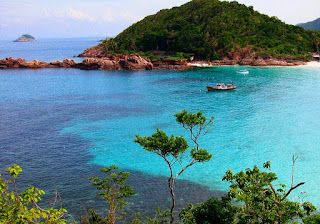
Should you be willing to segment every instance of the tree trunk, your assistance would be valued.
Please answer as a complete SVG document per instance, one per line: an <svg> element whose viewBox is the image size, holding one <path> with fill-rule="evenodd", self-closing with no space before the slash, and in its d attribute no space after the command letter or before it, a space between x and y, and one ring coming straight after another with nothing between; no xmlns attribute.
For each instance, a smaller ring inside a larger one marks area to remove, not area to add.
<svg viewBox="0 0 320 224"><path fill-rule="evenodd" d="M173 213L175 206L176 203L174 191L174 179L170 178L168 181L168 186L169 186L172 199L172 204L170 212L171 213L171 217L170 224L172 224L174 221L174 213Z"/></svg>
<svg viewBox="0 0 320 224"><path fill-rule="evenodd" d="M110 212L109 210L108 221L107 219L108 224L115 224L116 220L116 211L115 210L111 210Z"/></svg>

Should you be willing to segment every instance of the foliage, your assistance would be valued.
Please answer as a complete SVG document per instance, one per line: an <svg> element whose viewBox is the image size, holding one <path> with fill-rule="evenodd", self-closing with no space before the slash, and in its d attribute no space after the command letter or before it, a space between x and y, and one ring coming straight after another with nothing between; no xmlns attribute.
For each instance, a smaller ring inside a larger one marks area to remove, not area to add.
<svg viewBox="0 0 320 224"><path fill-rule="evenodd" d="M198 223L207 224L213 223L218 224L226 224L231 223L235 220L236 212L236 207L231 204L230 198L226 197L222 197L222 199L212 198L205 202L199 204L195 207L191 204L186 208L183 209L179 216L182 221L186 224L194 224Z"/></svg>
<svg viewBox="0 0 320 224"><path fill-rule="evenodd" d="M25 34L21 36L22 38L31 39L35 39L32 35L26 34Z"/></svg>
<svg viewBox="0 0 320 224"><path fill-rule="evenodd" d="M182 136L174 137L172 134L170 138L165 132L157 129L155 133L148 137L142 137L136 134L136 138L134 141L143 147L147 151L154 153L159 156L162 157L167 164L170 171L170 176L168 180L168 187L169 187L172 199L172 206L170 211L171 215L170 223L173 223L174 219L174 215L173 213L176 201L175 199L174 188L175 180L189 167L199 162L205 162L210 160L212 156L208 151L204 149L200 149L198 139L201 135L206 133L206 129L208 125L212 124L213 120L213 117L208 121L201 111L197 113L189 113L184 110L180 113L175 114L176 120L183 128L187 129L190 133L190 137L194 144L195 144L195 148L190 150L190 159L185 165L183 164L184 154L189 147L187 142ZM179 166L177 172L175 172L175 165Z"/></svg>
<svg viewBox="0 0 320 224"><path fill-rule="evenodd" d="M7 170L11 178L11 180L4 179L0 173L0 223L19 223L23 224L32 223L49 223L62 224L66 222L63 216L67 211L64 208L56 209L53 207L45 209L41 208L38 204L39 201L41 201L41 195L45 194L45 192L31 185L26 189L18 194L17 181L18 175L23 171L19 165L13 165L12 167L8 167Z"/></svg>
<svg viewBox="0 0 320 224"><path fill-rule="evenodd" d="M90 209L89 213L84 220L81 220L81 223L84 224L108 224L108 220L106 218L100 217L102 216L98 214L95 210L91 209Z"/></svg>
<svg viewBox="0 0 320 224"><path fill-rule="evenodd" d="M316 215L311 215L303 219L303 223L308 224L319 224L320 222L320 215L314 214Z"/></svg>
<svg viewBox="0 0 320 224"><path fill-rule="evenodd" d="M316 209L312 204L308 202L302 203L289 201L287 198L292 191L305 183L302 182L294 186L293 182L291 187L287 192L286 185L282 184L276 189L272 182L278 179L275 173L262 171L256 166L252 169L247 168L246 172L241 171L240 173L233 174L232 170L227 171L223 179L231 183L229 194L230 198L234 199L238 202L242 202L246 203L243 207L239 207L239 212L238 217L241 223L261 222L262 223L285 223L297 216L301 218L309 214ZM271 165L270 162L266 162L262 167L269 169Z"/></svg>
<svg viewBox="0 0 320 224"><path fill-rule="evenodd" d="M320 32L314 31L307 31L300 27L286 24L275 17L270 17L254 10L253 7L248 7L235 1L231 2L215 0L193 0L181 6L170 9L161 10L157 14L149 16L131 26L114 38L105 42L108 49L120 52L124 50L137 52L142 51L146 52L151 51L163 51L193 53L199 58L206 59L218 59L224 56L228 56L228 53L237 47L243 48L247 46L253 46L251 55L256 57L263 52L274 57L283 57L304 58L308 51L316 51L312 35L320 36Z"/></svg>
<svg viewBox="0 0 320 224"><path fill-rule="evenodd" d="M160 207L159 209L158 207L156 215L154 218L148 217L146 217L146 222L143 222L143 216L142 218L141 214L134 214L135 218L130 221L129 223L134 224L165 224L169 223L169 222L168 218L170 217L170 213L169 212L165 210L166 211L161 211Z"/></svg>
<svg viewBox="0 0 320 224"><path fill-rule="evenodd" d="M132 187L128 185L125 185L125 181L129 178L130 174L127 172L117 171L119 172L113 172L119 168L113 164L112 166L99 169L108 176L101 179L98 177L90 177L89 180L92 181L93 186L96 186L97 189L102 191L98 195L108 202L108 215L106 218L102 218L94 211L90 211L91 214L89 218L100 220L98 223L103 223L112 224L116 222L117 217L116 215L117 211L123 209L128 203L123 200L123 199L131 197L135 194Z"/></svg>
<svg viewBox="0 0 320 224"><path fill-rule="evenodd" d="M256 166L252 169L247 169L238 173L234 174L231 170L227 171L223 179L231 183L230 189L227 195L221 198L221 200L214 198L209 199L207 202L201 203L194 207L192 203L180 213L180 217L186 224L203 223L238 223L242 224L251 223L262 223L266 224L270 223L286 223L293 222L296 217L302 218L311 214L316 208L309 202L300 203L291 201L287 198L291 192L305 183L300 183L296 185L292 184L290 189L286 192L286 186L281 183L277 189L272 183L278 179L275 173L262 171ZM320 216L311 216L304 219L304 223L316 223ZM270 168L270 162L264 163L264 168Z"/></svg>

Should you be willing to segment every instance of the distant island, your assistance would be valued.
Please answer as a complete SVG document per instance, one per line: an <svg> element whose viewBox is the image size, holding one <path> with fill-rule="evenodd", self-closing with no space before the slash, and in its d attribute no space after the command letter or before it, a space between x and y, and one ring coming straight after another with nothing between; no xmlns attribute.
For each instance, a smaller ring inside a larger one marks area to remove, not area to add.
<svg viewBox="0 0 320 224"><path fill-rule="evenodd" d="M261 59L265 60L274 59L289 61L295 60L306 61L312 60L311 55L307 52L316 52L318 43L317 41L320 37L320 32L316 31L306 30L301 27L287 24L275 17L271 17L254 10L252 6L248 7L235 1L231 2L215 0L193 0L181 6L162 10L155 14L146 17L142 20L134 24L115 37L105 41L99 45L82 53L80 56L91 57L104 57L109 54L120 54L141 53L148 56L152 61L161 61L165 52L174 56L178 51L185 59L189 55L196 60L230 60L238 62L244 60L256 60Z"/></svg>
<svg viewBox="0 0 320 224"><path fill-rule="evenodd" d="M28 34L26 34L22 35L22 36L15 40L13 41L16 42L29 42L36 41L36 39L32 36Z"/></svg>
<svg viewBox="0 0 320 224"><path fill-rule="evenodd" d="M299 26L300 26L306 29L311 30L316 30L320 31L320 18L316 19L316 20L305 23L300 23L296 25Z"/></svg>

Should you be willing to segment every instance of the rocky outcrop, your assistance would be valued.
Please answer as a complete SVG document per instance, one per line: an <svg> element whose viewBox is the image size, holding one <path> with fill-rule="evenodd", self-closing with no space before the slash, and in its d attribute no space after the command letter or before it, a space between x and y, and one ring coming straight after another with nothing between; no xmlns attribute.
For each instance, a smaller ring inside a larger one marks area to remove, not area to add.
<svg viewBox="0 0 320 224"><path fill-rule="evenodd" d="M274 59L269 55L265 53L261 55L256 52L252 52L253 46L249 46L241 48L242 47L236 46L231 50L231 51L227 53L227 56L223 57L222 60L214 61L213 64L218 65L236 65L234 64L249 66L287 66L302 65L306 64L306 62L300 61L292 57L288 57L284 58Z"/></svg>
<svg viewBox="0 0 320 224"><path fill-rule="evenodd" d="M254 66L291 66L306 65L307 63L308 62L298 61L289 61L273 59L260 59L262 58L256 59L248 59L250 58L240 60L240 61L235 60L231 60L227 58L224 58L224 60L217 60L207 63L209 62L192 62L195 64L199 64L214 65L218 66L225 65L235 65Z"/></svg>
<svg viewBox="0 0 320 224"><path fill-rule="evenodd" d="M142 58L141 56L137 55L127 55L127 56L120 60L119 63L120 66L127 70L136 70L140 68L138 67L142 67L148 70L152 70L153 69L153 65L149 59Z"/></svg>
<svg viewBox="0 0 320 224"><path fill-rule="evenodd" d="M252 66L267 66L268 65L265 60L261 59L256 59L258 60L253 61Z"/></svg>
<svg viewBox="0 0 320 224"><path fill-rule="evenodd" d="M85 58L82 62L77 64L75 67L82 69L92 70L93 69L114 70L138 70L145 69L149 70L153 69L153 65L150 61L149 59L142 58L141 56L137 55L121 55L116 57L114 56L107 57L101 58Z"/></svg>
<svg viewBox="0 0 320 224"><path fill-rule="evenodd" d="M48 67L48 63L44 62L41 62L37 60L28 61L24 59L20 58L16 59L13 59L12 57L1 60L0 61L0 68L44 68Z"/></svg>
<svg viewBox="0 0 320 224"><path fill-rule="evenodd" d="M102 44L99 44L99 45L91 47L85 50L83 50L85 51L77 56L79 57L89 57L96 58L107 57L107 56L105 52L104 48Z"/></svg>
<svg viewBox="0 0 320 224"><path fill-rule="evenodd" d="M130 70L149 69L153 69L153 65L150 60L142 57L138 55L133 55L119 54L116 56L112 54L107 54L102 44L86 49L83 53L77 56L82 57L87 57L91 59L85 59L79 67L83 68L89 65L88 64L92 63L92 68L98 67L103 69L112 70L117 70L121 69Z"/></svg>
<svg viewBox="0 0 320 224"><path fill-rule="evenodd" d="M140 70L144 69L148 70L155 69L187 69L195 66L191 64L187 63L179 65L175 65L164 63L151 63L149 59L146 59L138 55L120 55L116 56L99 58L86 58L81 62L78 63L71 59L65 59L61 62L62 61L54 61L49 63L36 60L28 61L24 59L20 58L14 59L12 57L0 60L0 69L15 68L27 68L31 69L46 68L76 68L86 70L98 70L96 69L105 70ZM219 66L222 65L234 65L259 66L290 66L305 65L307 62L297 61L288 61L272 59L243 59L239 61L226 59L224 60L218 60L210 62L194 62L194 64L206 64Z"/></svg>
<svg viewBox="0 0 320 224"><path fill-rule="evenodd" d="M0 60L0 68L4 69L9 68L34 68L32 69L41 68L76 68L88 70L94 70L98 69L107 70L130 70L153 69L153 65L149 59L145 59L138 55L122 55L121 57L109 58L86 58L81 62L77 64L74 60L68 59L64 59L62 62L58 61L54 61L49 63L43 62L37 60L29 61L19 58L14 60L12 57Z"/></svg>

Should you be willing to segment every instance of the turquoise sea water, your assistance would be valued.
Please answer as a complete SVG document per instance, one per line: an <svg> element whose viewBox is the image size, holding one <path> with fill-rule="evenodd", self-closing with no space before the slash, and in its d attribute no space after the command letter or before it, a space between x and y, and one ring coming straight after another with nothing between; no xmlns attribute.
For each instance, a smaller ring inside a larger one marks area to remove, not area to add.
<svg viewBox="0 0 320 224"><path fill-rule="evenodd" d="M155 155L147 152L133 142L136 134L150 136L158 127L169 134L189 136L187 132L175 122L174 114L186 109L190 112L202 111L206 117L215 116L211 132L200 139L201 147L209 150L213 155L213 160L207 163L194 165L181 176L180 207L186 206L189 201L197 202L205 200L216 192L227 191L228 185L220 181L227 170L231 169L236 172L257 165L261 167L264 162L271 160L272 170L278 174L280 182L291 186L291 160L293 155L299 156L295 172L295 183L304 181L307 183L296 190L293 198L297 200L303 198L320 206L319 186L320 144L319 130L320 126L320 68L284 67L248 67L249 75L236 74L240 66L227 66L183 71L85 71L73 69L0 70L0 161L1 169L14 163L21 164L24 169L23 183L33 184L49 192L57 189L62 193L67 209L75 212L80 206L96 204L95 193L87 180L89 176L96 175L100 166L115 164L132 174L131 182L138 194L133 201L137 204L128 207L134 209L138 207L143 211L170 202L166 189L167 168L165 163ZM234 91L224 92L207 92L205 86L211 82L231 82L239 87ZM63 58L60 54L52 54L44 48L42 57L52 60ZM66 54L71 55L75 50L73 44L65 44ZM28 53L29 49L24 49L24 54Z"/></svg>
<svg viewBox="0 0 320 224"><path fill-rule="evenodd" d="M301 191L307 191L312 197L317 195L319 155L319 143L318 132L320 125L318 117L320 93L316 92L320 83L320 71L315 69L287 68L249 68L251 74L246 76L236 74L237 67L221 67L217 68L176 72L169 71L157 72L123 72L98 76L96 80L89 80L94 88L85 92L89 95L106 94L89 103L100 105L108 105L111 109L109 114L102 119L92 120L76 118L61 130L60 134L73 134L91 143L90 153L94 156L90 163L101 165L116 164L126 169L139 171L158 176L165 175L168 171L165 163L155 155L146 152L133 142L134 134L145 135L151 135L157 127L165 130L168 134L183 135L187 137L188 133L175 123L173 114L185 109L191 112L196 112L200 109L207 116L215 116L214 125L211 132L201 139L201 146L209 150L214 155L211 162L195 165L182 175L183 179L208 186L213 190L227 190L227 185L221 182L223 174L229 169L237 171L256 165L262 166L264 162L271 160L274 170L279 176L280 180L289 186L291 178L291 159L293 155L300 157L296 165L296 181L307 181ZM207 92L205 88L206 84L215 81L232 82L239 86L236 91L226 92ZM83 86L78 89L87 88Z"/></svg>

